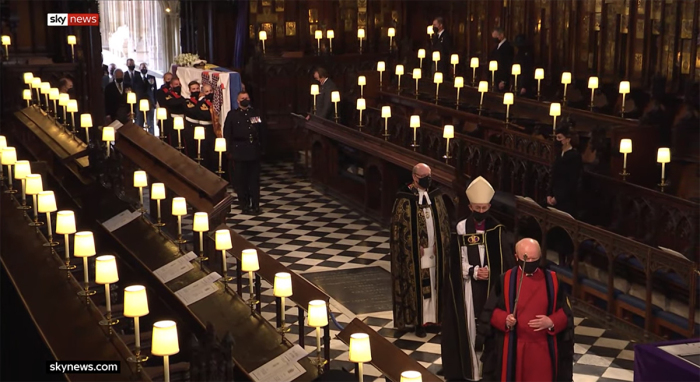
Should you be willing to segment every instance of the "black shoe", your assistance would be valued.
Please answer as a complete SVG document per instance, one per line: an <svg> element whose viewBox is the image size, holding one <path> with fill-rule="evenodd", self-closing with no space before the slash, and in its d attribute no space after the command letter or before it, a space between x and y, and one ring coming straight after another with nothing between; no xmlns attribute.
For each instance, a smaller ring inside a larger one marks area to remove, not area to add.
<svg viewBox="0 0 700 382"><path fill-rule="evenodd" d="M251 208L246 206L245 208L244 206L242 210L243 214L247 214L247 215L251 214Z"/></svg>
<svg viewBox="0 0 700 382"><path fill-rule="evenodd" d="M415 331L416 336L420 338L423 338L427 336L426 331L424 327L422 326L418 326Z"/></svg>
<svg viewBox="0 0 700 382"><path fill-rule="evenodd" d="M263 212L262 211L260 207L256 207L252 209L252 213L255 215L259 215Z"/></svg>

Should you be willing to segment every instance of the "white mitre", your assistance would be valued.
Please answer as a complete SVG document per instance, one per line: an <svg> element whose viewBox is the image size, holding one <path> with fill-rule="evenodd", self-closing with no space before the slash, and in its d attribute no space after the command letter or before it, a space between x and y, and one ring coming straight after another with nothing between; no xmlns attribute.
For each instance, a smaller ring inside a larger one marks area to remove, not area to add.
<svg viewBox="0 0 700 382"><path fill-rule="evenodd" d="M472 181L468 187L467 186L466 194L469 200L470 204L489 204L491 201L495 193L495 191L488 181L480 176Z"/></svg>

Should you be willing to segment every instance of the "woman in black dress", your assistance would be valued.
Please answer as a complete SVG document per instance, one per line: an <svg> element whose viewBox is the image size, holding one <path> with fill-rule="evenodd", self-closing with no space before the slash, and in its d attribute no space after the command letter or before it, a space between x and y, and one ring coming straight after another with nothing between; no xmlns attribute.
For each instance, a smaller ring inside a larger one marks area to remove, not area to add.
<svg viewBox="0 0 700 382"><path fill-rule="evenodd" d="M547 204L559 210L566 212L575 217L577 214L577 197L582 167L582 159L581 155L576 148L578 144L578 136L569 123L565 123L555 130L557 144L561 149L561 155L557 158L552 166L551 173L551 178L547 200Z"/></svg>

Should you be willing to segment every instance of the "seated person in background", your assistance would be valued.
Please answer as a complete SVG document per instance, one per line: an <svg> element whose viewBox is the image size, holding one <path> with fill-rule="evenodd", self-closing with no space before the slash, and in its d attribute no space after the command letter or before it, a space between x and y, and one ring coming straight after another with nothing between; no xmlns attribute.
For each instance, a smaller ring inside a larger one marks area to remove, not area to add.
<svg viewBox="0 0 700 382"><path fill-rule="evenodd" d="M318 67L314 73L314 79L320 84L319 94L317 98L317 108L316 115L321 118L328 119L334 119L334 106L331 97L332 92L337 90L336 86L333 81L328 78L328 72L323 68ZM307 120L311 117L307 116Z"/></svg>
<svg viewBox="0 0 700 382"><path fill-rule="evenodd" d="M555 134L557 145L561 150L561 155L557 157L552 166L550 183L547 199L547 204L557 209L576 217L577 207L577 197L578 187L582 169L582 161L581 154L574 148L578 146L578 134L574 132L569 123L564 123L556 129Z"/></svg>
<svg viewBox="0 0 700 382"><path fill-rule="evenodd" d="M68 77L64 77L59 80L58 86L59 92L59 93L63 93L68 94L72 97L74 97L73 81L69 78Z"/></svg>

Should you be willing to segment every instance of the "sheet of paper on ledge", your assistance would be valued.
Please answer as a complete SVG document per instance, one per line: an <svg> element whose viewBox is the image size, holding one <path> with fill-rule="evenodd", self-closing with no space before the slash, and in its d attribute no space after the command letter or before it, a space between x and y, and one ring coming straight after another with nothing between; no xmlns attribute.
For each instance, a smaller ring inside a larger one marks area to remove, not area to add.
<svg viewBox="0 0 700 382"><path fill-rule="evenodd" d="M663 350L672 355L676 356L681 359L700 369L700 342L693 342L691 343L685 343L672 345L660 346L659 349Z"/></svg>
<svg viewBox="0 0 700 382"><path fill-rule="evenodd" d="M197 257L194 252L190 251L190 252L157 269L153 272L159 279L161 282L166 283L180 276L185 273L194 268L190 261Z"/></svg>
<svg viewBox="0 0 700 382"><path fill-rule="evenodd" d="M307 356L307 352L298 345L294 346L281 355L268 362L254 371L250 374L256 382L282 382L291 381L304 374L305 370L297 361Z"/></svg>
<svg viewBox="0 0 700 382"><path fill-rule="evenodd" d="M218 290L217 284L213 284L222 277L218 273L214 272L205 277L175 292L175 295L186 305L190 305L212 294Z"/></svg>
<svg viewBox="0 0 700 382"><path fill-rule="evenodd" d="M113 232L118 229L134 220L142 214L137 211L132 212L128 210L125 210L117 215L102 223L102 224L109 232Z"/></svg>

